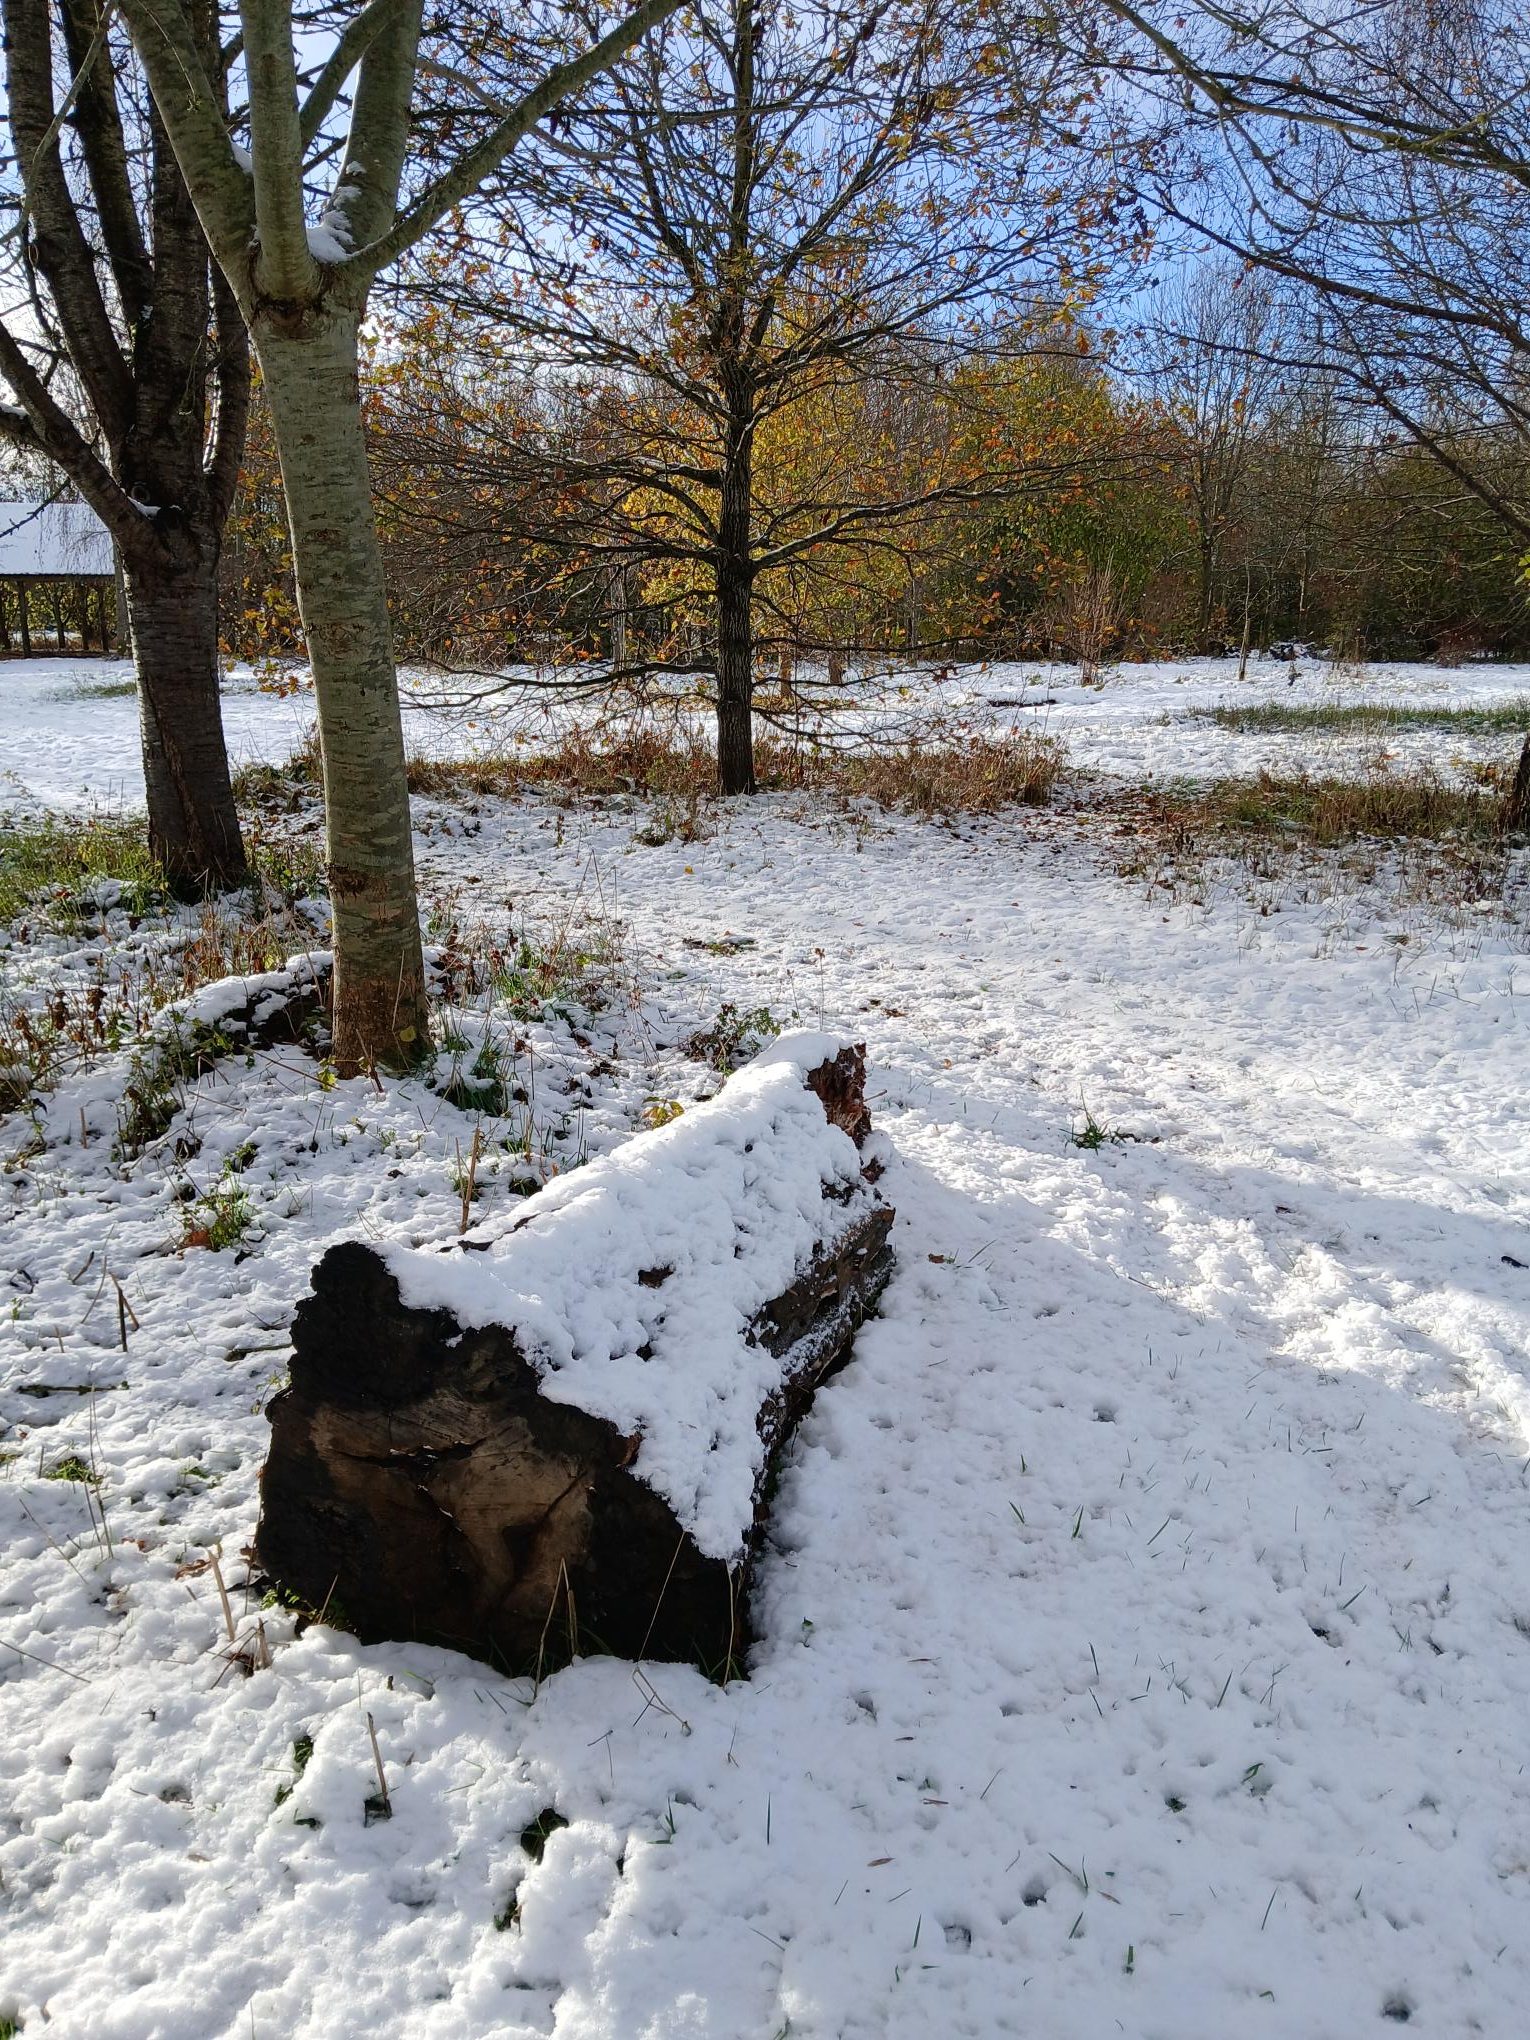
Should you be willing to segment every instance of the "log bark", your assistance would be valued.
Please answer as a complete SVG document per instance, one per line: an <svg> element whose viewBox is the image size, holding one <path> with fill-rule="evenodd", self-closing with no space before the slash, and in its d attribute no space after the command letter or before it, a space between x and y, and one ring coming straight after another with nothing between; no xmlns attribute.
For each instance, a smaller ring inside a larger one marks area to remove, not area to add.
<svg viewBox="0 0 1530 2040"><path fill-rule="evenodd" d="M256 1548L261 1566L285 1588L367 1641L410 1640L455 1648L517 1673L541 1673L584 1653L693 1662L716 1678L736 1671L749 1640L749 1596L783 1453L819 1386L848 1359L855 1330L889 1278L892 1209L871 1186L880 1168L864 1158L859 1179L826 1184L819 1235L789 1285L751 1318L743 1344L780 1358L753 1416L761 1443L751 1505L730 1560L701 1549L662 1494L642 1477L637 1435L571 1401L554 1400L515 1331L502 1324L464 1324L450 1308L410 1308L382 1254L358 1241L330 1249L296 1315L291 1383L275 1400ZM860 1146L868 1133L861 1051L845 1048L806 1075L831 1121ZM656 1289L673 1311L665 1285L686 1283L685 1270L657 1267L636 1272L634 1296Z"/></svg>

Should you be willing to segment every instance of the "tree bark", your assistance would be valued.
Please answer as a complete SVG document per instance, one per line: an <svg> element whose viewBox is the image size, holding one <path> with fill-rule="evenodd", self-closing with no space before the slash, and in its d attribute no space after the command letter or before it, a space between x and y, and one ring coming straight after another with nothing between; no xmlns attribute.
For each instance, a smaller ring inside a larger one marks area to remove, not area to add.
<svg viewBox="0 0 1530 2040"><path fill-rule="evenodd" d="M691 1662L727 1678L749 1639L750 1590L784 1451L820 1385L849 1359L854 1335L890 1276L892 1209L872 1187L881 1168L871 1161L858 1184L826 1183L814 1240L787 1287L740 1327L740 1353L770 1353L751 1413L761 1446L752 1492L738 1495L732 1558L703 1549L644 1471L640 1436L578 1401L554 1395L513 1327L404 1304L397 1273L373 1246L349 1241L326 1252L294 1317L291 1383L274 1401L255 1549L271 1576L365 1640L408 1639L465 1651L517 1672L549 1671L582 1651ZM694 1308L693 1269L633 1267L630 1318L644 1327L656 1381L686 1358L685 1340L670 1348L664 1327ZM869 1129L862 1051L847 1047L806 1076L831 1121L860 1145ZM621 1152L599 1165L612 1209L664 1196L663 1167L623 1178ZM513 1283L518 1244L512 1229L485 1264ZM694 1165L705 1170L709 1135L690 1113L680 1131L701 1134ZM720 1246L735 1224L719 1178ZM733 1234L733 1254L748 1257L759 1245L745 1229ZM546 1213L539 1226L567 1225L565 1213ZM626 1153L634 1159L654 1135L639 1135Z"/></svg>
<svg viewBox="0 0 1530 2040"><path fill-rule="evenodd" d="M67 473L112 534L117 566L119 643L133 642L138 673L150 844L177 891L226 888L247 877L219 717L215 580L219 545L243 434L249 360L241 331L220 323L210 351L209 251L163 127L152 109L130 151L125 136L116 54L101 41L108 18L97 0L0 0L5 32L6 102L30 221L29 265L47 293L43 327L56 331L87 415L85 427L56 400L32 358L0 322L0 361L25 417L28 443ZM87 588L67 608L78 611L82 651L89 649L93 613L106 647L104 592L98 610ZM217 9L196 0L196 47L212 58L218 50ZM224 474L206 468L209 379L221 398L212 442ZM55 588L52 611L61 651L65 648L65 609ZM55 72L62 52L71 95L60 105ZM31 650L29 620L23 610L23 647ZM60 136L72 135L67 171Z"/></svg>
<svg viewBox="0 0 1530 2040"><path fill-rule="evenodd" d="M747 398L737 395L725 434L716 565L716 604L717 760L719 793L725 797L756 792L752 722L753 667L751 521L753 422Z"/></svg>
<svg viewBox="0 0 1530 2040"><path fill-rule="evenodd" d="M409 1068L428 1050L430 1035L414 877L411 825L399 700L382 560L376 533L358 392L357 314L342 305L322 304L303 313L298 333L279 331L279 307L255 321L254 336L273 416L290 523L299 604L318 701L336 964L334 1056L341 1071Z"/></svg>
<svg viewBox="0 0 1530 2040"><path fill-rule="evenodd" d="M1502 819L1503 834L1511 837L1530 836L1530 733L1527 733L1523 743L1514 779L1505 801Z"/></svg>
<svg viewBox="0 0 1530 2040"><path fill-rule="evenodd" d="M184 897L231 889L247 881L248 869L231 783L218 688L218 597L216 551L210 560L187 533L178 533L167 545L168 559L128 570L126 600L138 686L150 853L161 863L174 890Z"/></svg>

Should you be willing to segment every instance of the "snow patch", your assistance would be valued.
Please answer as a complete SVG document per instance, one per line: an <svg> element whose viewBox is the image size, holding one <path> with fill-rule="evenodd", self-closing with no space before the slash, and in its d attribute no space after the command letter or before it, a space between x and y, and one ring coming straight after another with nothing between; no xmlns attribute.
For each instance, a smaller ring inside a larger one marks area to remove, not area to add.
<svg viewBox="0 0 1530 2040"><path fill-rule="evenodd" d="M806 1032L784 1035L732 1077L719 1095L540 1190L486 1255L392 1249L384 1255L409 1307L448 1309L464 1327L509 1327L541 1377L546 1394L642 1436L634 1470L665 1499L705 1554L730 1562L741 1555L763 1459L757 1412L784 1379L783 1361L749 1334L759 1310L789 1287L822 1236L825 1191L835 1194L849 1223L876 1200L852 1139L828 1121L805 1076L848 1045L843 1036Z"/></svg>

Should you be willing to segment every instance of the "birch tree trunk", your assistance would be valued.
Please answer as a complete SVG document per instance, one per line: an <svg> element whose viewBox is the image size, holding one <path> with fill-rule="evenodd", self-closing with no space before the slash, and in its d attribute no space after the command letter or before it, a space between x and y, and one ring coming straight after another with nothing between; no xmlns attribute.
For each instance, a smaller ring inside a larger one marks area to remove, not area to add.
<svg viewBox="0 0 1530 2040"><path fill-rule="evenodd" d="M403 172L412 142L424 0L365 0L333 10L329 43L306 48L301 70L292 0L240 0L240 39L248 104L248 146L235 151L221 75L210 73L197 32L202 0L117 0L193 202L261 361L281 464L301 610L318 700L334 925L334 1055L341 1071L408 1068L428 1050L429 1036L399 704L384 576L373 516L359 392L357 335L374 279L480 188L524 135L564 99L612 65L681 0L645 0L594 45L554 68L401 206ZM328 126L342 96L350 99L349 134L315 232L309 226L307 170L331 151Z"/></svg>
<svg viewBox="0 0 1530 2040"><path fill-rule="evenodd" d="M417 908L401 717L383 567L374 518L358 391L358 320L347 308L322 306L304 318L300 338L280 334L271 319L256 319L254 337L274 422L290 523L298 597L318 701L335 935L335 1061L342 1070L409 1065L426 1052L430 1036Z"/></svg>

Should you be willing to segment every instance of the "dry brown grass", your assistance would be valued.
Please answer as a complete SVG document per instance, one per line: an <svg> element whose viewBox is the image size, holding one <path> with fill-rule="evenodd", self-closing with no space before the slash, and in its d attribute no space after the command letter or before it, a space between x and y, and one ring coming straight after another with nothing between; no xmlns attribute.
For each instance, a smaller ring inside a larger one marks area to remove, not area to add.
<svg viewBox="0 0 1530 2040"><path fill-rule="evenodd" d="M1469 929L1477 940L1494 919L1517 924L1506 888L1510 866L1502 828L1504 777L1496 768L1480 768L1475 784L1453 784L1426 770L1390 773L1380 767L1352 779L1274 776L1167 787L1135 787L1094 806L1110 820L1122 845L1112 861L1119 876L1145 881L1151 894L1201 907L1224 891L1252 902L1264 916L1289 903L1368 899L1373 910L1412 917L1419 930Z"/></svg>
<svg viewBox="0 0 1530 2040"><path fill-rule="evenodd" d="M1500 831L1504 789L1498 773L1487 770L1477 784L1456 784L1425 768L1401 773L1378 769L1353 778L1271 775L1144 790L1136 803L1147 822L1163 837L1188 842L1210 838L1283 837L1322 848L1363 840L1492 843Z"/></svg>
<svg viewBox="0 0 1530 2040"><path fill-rule="evenodd" d="M757 780L762 791L812 792L925 816L992 813L1015 805L1042 806L1050 801L1065 762L1059 743L1031 732L958 740L944 735L892 745L798 745L767 735L756 744ZM573 731L551 747L458 760L410 759L408 769L411 792L428 797L508 796L532 789L575 798L637 793L694 807L713 795L716 761L710 746L694 733L639 727L613 734Z"/></svg>

